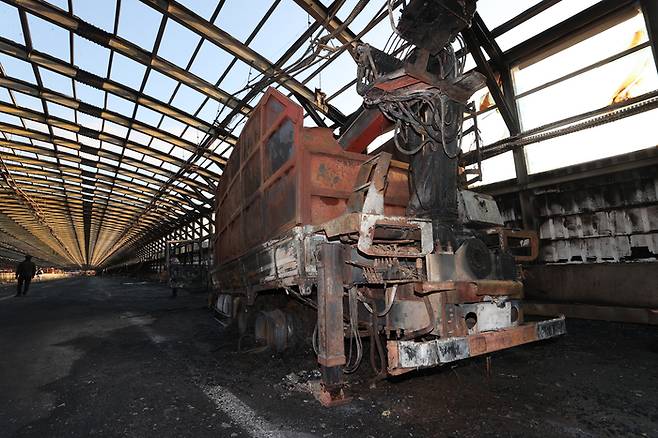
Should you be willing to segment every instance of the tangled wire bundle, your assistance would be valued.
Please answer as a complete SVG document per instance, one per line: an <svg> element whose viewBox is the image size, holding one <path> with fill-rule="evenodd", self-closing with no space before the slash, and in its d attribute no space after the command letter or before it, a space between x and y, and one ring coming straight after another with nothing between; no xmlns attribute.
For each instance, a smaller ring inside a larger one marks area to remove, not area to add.
<svg viewBox="0 0 658 438"><path fill-rule="evenodd" d="M364 102L366 106L378 108L387 118L395 123L394 141L399 151L406 155L412 155L416 153L429 143L434 151L441 145L446 155L451 158L456 158L460 151L462 116L461 105L435 90L430 89L411 93L399 94L383 92L379 93L369 93L365 97ZM421 139L412 149L407 147L413 136ZM452 150L447 147L454 143Z"/></svg>

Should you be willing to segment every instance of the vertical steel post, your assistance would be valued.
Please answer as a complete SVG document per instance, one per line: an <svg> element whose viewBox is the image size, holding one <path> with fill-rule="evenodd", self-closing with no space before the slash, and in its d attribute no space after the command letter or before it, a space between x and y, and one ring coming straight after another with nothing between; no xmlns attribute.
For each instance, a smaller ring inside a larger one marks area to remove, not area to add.
<svg viewBox="0 0 658 438"><path fill-rule="evenodd" d="M658 4L653 0L640 0L641 7L643 13L648 34L651 45L656 68L658 69Z"/></svg>
<svg viewBox="0 0 658 438"><path fill-rule="evenodd" d="M333 406L347 401L343 391L343 367L346 362L344 347L343 312L343 270L342 245L325 243L319 246L318 257L318 321L318 361L320 365L322 380L322 389L319 399L324 406Z"/></svg>

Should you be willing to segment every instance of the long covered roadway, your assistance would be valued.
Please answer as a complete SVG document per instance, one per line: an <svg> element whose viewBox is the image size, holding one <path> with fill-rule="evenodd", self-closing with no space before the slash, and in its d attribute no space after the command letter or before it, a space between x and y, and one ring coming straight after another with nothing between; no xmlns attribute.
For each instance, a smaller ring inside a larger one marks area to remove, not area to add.
<svg viewBox="0 0 658 438"><path fill-rule="evenodd" d="M342 437L619 436L658 437L658 107L658 0L0 0L0 437ZM30 288L26 296L15 296L18 284Z"/></svg>
<svg viewBox="0 0 658 438"><path fill-rule="evenodd" d="M95 436L166 437L185 436L206 437L315 436L322 437L365 436L656 436L658 432L658 377L654 371L658 350L654 329L639 326L571 320L568 338L503 351L493 356L490 378L486 377L484 360L473 360L403 379L371 384L367 371L350 380L351 404L329 410L321 407L311 394L318 377L312 351L303 350L284 356L255 352L238 352L236 334L216 323L206 309L204 295L185 294L172 301L165 286L124 278L81 277L34 284L27 297L13 298L12 290L5 288L0 292L0 436L37 437L80 437Z"/></svg>

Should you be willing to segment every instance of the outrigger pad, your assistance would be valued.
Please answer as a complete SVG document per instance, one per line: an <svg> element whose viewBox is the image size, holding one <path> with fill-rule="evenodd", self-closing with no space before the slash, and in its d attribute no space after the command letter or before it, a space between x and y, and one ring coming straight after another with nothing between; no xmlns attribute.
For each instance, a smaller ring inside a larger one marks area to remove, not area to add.
<svg viewBox="0 0 658 438"><path fill-rule="evenodd" d="M332 387L328 387L322 384L319 393L315 394L316 399L325 407L331 407L340 406L349 403L353 398L345 395L342 385Z"/></svg>

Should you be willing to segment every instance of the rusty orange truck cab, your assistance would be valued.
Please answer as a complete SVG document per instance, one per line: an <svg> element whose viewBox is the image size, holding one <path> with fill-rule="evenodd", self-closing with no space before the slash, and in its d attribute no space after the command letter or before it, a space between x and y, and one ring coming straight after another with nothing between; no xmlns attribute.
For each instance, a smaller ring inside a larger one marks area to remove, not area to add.
<svg viewBox="0 0 658 438"><path fill-rule="evenodd" d="M265 293L277 292L314 310L316 322L314 338L323 381L322 402L329 405L343 401L343 373L355 370L361 362L364 338L370 338L370 345L379 361L378 373L396 375L421 368L431 367L563 334L566 330L563 316L539 322L524 322L520 261L536 258L538 241L533 232L506 229L493 198L466 190L457 191L459 220L447 231L431 219L407 214L410 195L409 164L393 161L387 152L374 156L344 151L329 129L303 127L303 108L272 88L268 90L246 124L228 163L216 195L216 223L212 307L226 317L240 319ZM289 306L261 312L250 321L241 321L242 331L254 330L256 338L281 352L290 344L296 328ZM346 343L357 353L346 356Z"/></svg>

